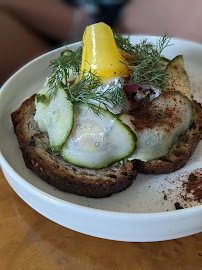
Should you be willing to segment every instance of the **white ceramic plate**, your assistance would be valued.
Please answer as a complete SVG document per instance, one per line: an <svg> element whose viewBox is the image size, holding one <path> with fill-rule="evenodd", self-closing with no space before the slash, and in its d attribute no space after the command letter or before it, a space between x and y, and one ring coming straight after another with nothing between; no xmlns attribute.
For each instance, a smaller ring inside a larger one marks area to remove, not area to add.
<svg viewBox="0 0 202 270"><path fill-rule="evenodd" d="M191 199L187 204L181 197L183 192L182 183L192 171L202 167L202 143L199 144L193 156L184 168L176 172L169 175L143 175L139 174L137 178L129 188L120 193L104 199L96 199L88 198L62 192L45 183L31 171L26 168L12 126L10 114L19 107L22 102L33 94L37 92L43 84L45 79L49 74L48 67L50 60L58 57L62 48L46 54L36 59L25 66L21 69L8 80L2 88L0 94L0 123L1 127L0 132L0 163L5 176L12 187L21 198L34 209L46 217L63 226L82 233L102 238L124 241L136 241L140 242L151 241L158 241L183 237L200 232L202 231L202 205ZM164 56L171 59L179 54L183 54L187 70L190 78L194 96L202 102L202 97L200 88L202 81L202 45L182 40L172 39L173 46L168 47L164 52ZM144 38L143 36L133 36L130 40L134 43L138 42ZM179 210L175 210L174 202L179 202L185 209ZM156 37L150 37L151 41L156 41ZM69 47L72 48L79 44L74 44ZM165 201L165 193L168 197Z"/></svg>

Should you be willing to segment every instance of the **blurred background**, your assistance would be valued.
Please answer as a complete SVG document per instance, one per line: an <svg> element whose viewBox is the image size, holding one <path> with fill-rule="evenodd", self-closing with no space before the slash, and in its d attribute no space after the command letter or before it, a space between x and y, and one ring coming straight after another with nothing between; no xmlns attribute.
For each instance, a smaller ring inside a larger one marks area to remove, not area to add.
<svg viewBox="0 0 202 270"><path fill-rule="evenodd" d="M118 32L128 34L168 35L169 36L192 40L202 43L202 31L201 33L202 19L201 13L202 9L202 0L197 0L193 1L187 0L171 0L167 1L163 0L0 0L0 26L1 30L0 53L0 86L17 70L23 65L34 58L46 52L65 44L81 40L83 32L86 26L93 23L101 21L105 22Z"/></svg>

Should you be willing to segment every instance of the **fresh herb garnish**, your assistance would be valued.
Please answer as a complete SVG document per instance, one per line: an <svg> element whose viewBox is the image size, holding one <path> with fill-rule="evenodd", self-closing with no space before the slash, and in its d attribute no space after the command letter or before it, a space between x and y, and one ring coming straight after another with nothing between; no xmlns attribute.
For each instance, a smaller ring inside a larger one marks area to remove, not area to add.
<svg viewBox="0 0 202 270"><path fill-rule="evenodd" d="M130 42L130 41L129 37L126 38L117 33L114 32L114 36L115 40L117 46L128 53L133 55L134 54L135 46L133 46Z"/></svg>
<svg viewBox="0 0 202 270"><path fill-rule="evenodd" d="M152 86L158 89L162 89L166 87L168 79L168 75L165 69L164 63L163 63L161 54L164 49L169 45L170 39L165 35L157 40L156 44L149 42L149 39L144 39L141 43L134 46L130 43L129 38L124 38L118 34L114 34L115 40L118 47L119 47L131 55L131 56L128 60L129 64L123 63L123 64L129 67L133 70L128 84L132 85L134 84L143 85L147 84Z"/></svg>
<svg viewBox="0 0 202 270"><path fill-rule="evenodd" d="M102 106L108 109L112 106L113 108L120 107L127 110L127 102L126 98L125 93L122 86L122 81L117 81L114 85L112 84L105 88L102 82L101 77L97 76L96 71L92 71L91 68L89 71L85 71L81 77L79 81L71 85L69 84L64 88L67 92L70 100L74 103L82 102L88 106L95 114L99 115L100 113L99 108ZM100 105L96 106L92 105L95 101Z"/></svg>
<svg viewBox="0 0 202 270"><path fill-rule="evenodd" d="M48 82L50 96L54 97L57 93L59 87L63 87L67 91L69 98L72 102L82 102L86 104L97 114L99 114L99 106L103 106L107 109L111 106L120 107L124 110L127 110L127 100L122 86L122 81L113 85L112 83L108 88L103 86L101 78L92 70L86 71L81 74L80 68L82 56L82 45L75 52L68 49L61 53L61 55L58 59L52 60L49 66L53 72L51 76L49 77ZM168 78L162 58L161 54L164 48L170 45L169 44L170 39L165 36L159 39L156 44L152 44L148 39L144 39L140 44L134 45L131 44L129 38L123 37L119 34L114 33L115 40L118 47L127 52L130 56L127 63L122 63L132 69L130 80L126 83L131 85L136 84L142 85L147 84L152 86L158 89L162 89L166 87ZM68 79L70 72L78 75L80 79L70 86ZM99 104L98 108L91 104L93 100Z"/></svg>
<svg viewBox="0 0 202 270"><path fill-rule="evenodd" d="M66 85L68 77L69 77L70 71L76 74L79 74L81 61L82 55L82 46L78 47L76 51L72 51L68 49L63 52L62 52L60 57L50 62L49 68L51 68L53 73L52 74L49 78L48 81L50 96L55 96L57 92L59 87L62 85Z"/></svg>
<svg viewBox="0 0 202 270"><path fill-rule="evenodd" d="M121 107L123 111L128 111L128 104L125 92L124 92L122 84L123 84L122 80L120 78L117 83L109 88L111 95L111 100L113 103L115 108L116 107Z"/></svg>

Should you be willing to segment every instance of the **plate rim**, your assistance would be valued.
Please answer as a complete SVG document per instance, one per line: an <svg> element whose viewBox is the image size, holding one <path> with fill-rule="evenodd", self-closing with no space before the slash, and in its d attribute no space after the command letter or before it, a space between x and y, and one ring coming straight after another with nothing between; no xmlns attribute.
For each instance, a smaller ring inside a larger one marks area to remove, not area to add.
<svg viewBox="0 0 202 270"><path fill-rule="evenodd" d="M65 207L66 206L73 208L76 208L78 212L83 210L88 216L88 213L95 213L104 216L109 215L113 218L126 218L131 221L143 220L148 219L155 219L167 220L171 217L179 219L185 217L189 213L192 215L202 214L202 204L200 205L178 210L172 210L161 212L148 212L144 213L120 212L109 210L101 209L97 209L93 207L89 206L80 205L76 203L60 198L40 189L39 187L35 186L29 182L19 174L17 172L10 164L9 162L4 156L0 149L0 165L2 168L2 172L5 168L5 170L10 172L16 182L20 182L27 188L31 190L37 194L47 199L55 202ZM8 79L2 86L0 92L0 100L6 88L16 75L18 75L25 69L42 58L47 56L61 51L68 47L69 48L77 46L82 43L79 41L66 46L62 46L58 48L41 55L29 62L23 66ZM200 45L202 50L202 44L195 42L183 39L175 38L175 40L184 42L183 41L193 44ZM150 37L155 38L159 38L159 36L135 35L130 35L131 38L137 37L140 38ZM168 237L163 239L151 240L144 240L139 242L154 241L159 241L173 239L180 237ZM122 239L115 239L107 237L106 239L125 241L129 241ZM92 235L98 237L100 236L93 234L87 233L85 234ZM186 234L186 232L182 237L189 235L191 235L190 233ZM54 221L46 215L40 212L41 214ZM33 206L26 202L30 206L37 211ZM199 232L202 232L202 226L201 227ZM23 198L19 194L15 191L23 200ZM56 221L57 224L64 225ZM136 241L134 238L132 241ZM105 238L104 236L100 238ZM9 182L7 178L5 177L7 180Z"/></svg>
<svg viewBox="0 0 202 270"><path fill-rule="evenodd" d="M4 157L1 151L0 152L0 163L3 168L5 168L11 172L17 180L18 181L22 182L28 188L34 190L34 192L41 195L49 200L61 203L61 204L66 205L66 204L87 210L96 211L96 212L105 213L116 215L131 216L137 215L142 217L150 215L151 216L165 216L172 215L170 216L176 215L178 216L183 214L188 211L196 211L196 207L198 211L202 211L202 204L188 208L180 209L180 211L175 210L171 210L164 212L159 212L137 213L133 213L119 212L101 209L97 209L95 208L77 204L75 203L64 200L48 193L35 186L30 183L16 172L9 163ZM79 195L74 195L77 196Z"/></svg>

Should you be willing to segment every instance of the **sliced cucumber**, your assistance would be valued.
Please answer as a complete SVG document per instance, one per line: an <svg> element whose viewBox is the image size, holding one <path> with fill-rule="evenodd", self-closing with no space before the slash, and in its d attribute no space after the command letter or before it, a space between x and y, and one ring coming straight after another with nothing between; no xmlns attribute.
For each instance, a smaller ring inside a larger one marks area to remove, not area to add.
<svg viewBox="0 0 202 270"><path fill-rule="evenodd" d="M72 54L73 52L71 50L67 49L68 50L65 50L61 52L61 56L68 56Z"/></svg>
<svg viewBox="0 0 202 270"><path fill-rule="evenodd" d="M64 89L60 88L59 87L56 97L52 99L46 111L46 116L48 119L48 133L50 142L50 146L53 150L57 150L61 148L64 143L65 143L71 132L73 126L74 116L74 111L72 102L68 99L68 96Z"/></svg>
<svg viewBox="0 0 202 270"><path fill-rule="evenodd" d="M101 115L97 115L90 110L87 105L81 103L76 106L74 121L74 126L71 135L63 147L60 153L62 158L75 165L88 168L95 169L106 167L115 162L123 159L130 155L134 150L136 146L136 137L134 133L113 114L100 108Z"/></svg>
<svg viewBox="0 0 202 270"><path fill-rule="evenodd" d="M173 91L169 92L163 92L160 96L153 101L150 106L146 108L151 114L155 113L159 113L162 118L159 122L157 121L152 122L152 126L148 126L149 117L144 123L143 119L134 116L130 116L123 114L119 118L126 124L136 133L137 139L137 147L133 154L128 158L129 160L138 159L144 161L150 161L167 155L170 149L174 143L178 140L180 135L184 134L191 124L193 120L194 114L194 110L192 102L185 96L178 92Z"/></svg>
<svg viewBox="0 0 202 270"><path fill-rule="evenodd" d="M185 95L190 99L191 99L191 94L189 77L188 76L184 65L183 56L181 55L179 55L169 62L166 68L167 73L169 78L167 86L168 91L178 91Z"/></svg>
<svg viewBox="0 0 202 270"><path fill-rule="evenodd" d="M161 57L161 61L164 67L166 68L170 61L170 60L164 57Z"/></svg>
<svg viewBox="0 0 202 270"><path fill-rule="evenodd" d="M51 99L48 92L49 88L46 81L42 88L41 89L38 93L35 100L36 112L35 116L40 130L44 132L48 132L47 126L48 128L48 122L47 124L48 119L46 116L46 112L47 108L50 103ZM42 99L41 97L46 97Z"/></svg>
<svg viewBox="0 0 202 270"><path fill-rule="evenodd" d="M37 97L35 101L37 110L36 111L36 116L37 120L40 130L48 133L50 142L50 146L53 151L58 151L66 141L70 134L73 126L73 117L74 113L72 101L68 100L68 96L63 88L58 88L57 94L54 98L50 98L47 94L47 92L43 92L48 89L44 88L40 93L46 95L48 101L43 103L39 98L37 103Z"/></svg>

